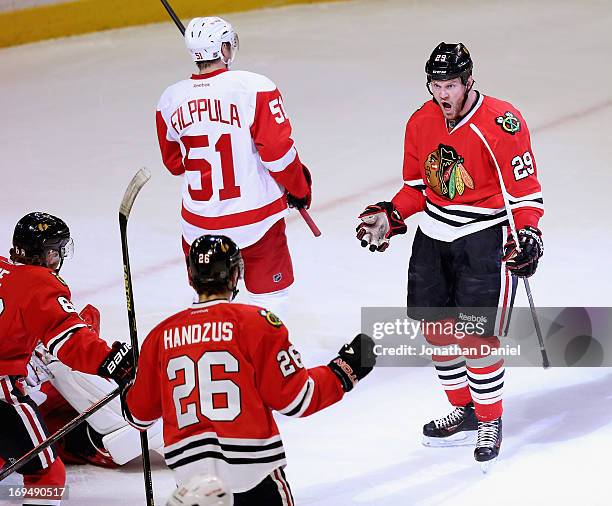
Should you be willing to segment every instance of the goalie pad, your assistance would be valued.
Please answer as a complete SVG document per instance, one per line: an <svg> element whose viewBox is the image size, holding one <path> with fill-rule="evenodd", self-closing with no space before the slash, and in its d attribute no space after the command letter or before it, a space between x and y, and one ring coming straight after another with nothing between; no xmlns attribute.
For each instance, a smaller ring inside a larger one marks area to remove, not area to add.
<svg viewBox="0 0 612 506"><path fill-rule="evenodd" d="M103 397L114 391L118 387L113 381L73 370L59 361L51 361L47 366L53 376L50 381L66 400L77 412L81 413ZM88 424L97 432L106 435L127 425L121 414L120 400L118 396L87 419Z"/></svg>
<svg viewBox="0 0 612 506"><path fill-rule="evenodd" d="M140 435L140 431L126 424L125 426L103 437L102 440L105 448L110 454L115 463L122 465L141 455ZM147 434L149 443L149 448L161 452L163 446L162 425L161 419L159 420L147 430Z"/></svg>

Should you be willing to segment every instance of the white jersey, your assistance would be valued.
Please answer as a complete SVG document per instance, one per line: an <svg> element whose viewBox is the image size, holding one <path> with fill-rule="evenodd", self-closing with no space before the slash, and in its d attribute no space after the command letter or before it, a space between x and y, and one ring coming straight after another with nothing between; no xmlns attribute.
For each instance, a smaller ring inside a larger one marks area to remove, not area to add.
<svg viewBox="0 0 612 506"><path fill-rule="evenodd" d="M285 188L294 195L300 196L308 191L301 164L291 136L291 126L284 109L281 96L274 83L264 76L244 71L228 71L224 69L201 75L194 75L167 88L160 99L157 110L157 132L164 164L173 175L184 175L182 195L182 227L184 240L190 245L197 237L207 233L222 234L230 237L242 248L257 242L274 223L287 214L287 204L284 195Z"/></svg>

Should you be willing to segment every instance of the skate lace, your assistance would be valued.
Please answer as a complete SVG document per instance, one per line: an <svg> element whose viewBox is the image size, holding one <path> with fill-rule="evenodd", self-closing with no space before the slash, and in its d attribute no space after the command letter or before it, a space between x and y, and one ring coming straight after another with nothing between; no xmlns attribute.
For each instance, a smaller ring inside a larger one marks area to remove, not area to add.
<svg viewBox="0 0 612 506"><path fill-rule="evenodd" d="M496 421L486 422L478 422L478 433L476 447L494 447L498 438L499 426L497 419Z"/></svg>
<svg viewBox="0 0 612 506"><path fill-rule="evenodd" d="M433 421L437 429L446 428L451 426L456 425L462 421L465 415L465 407L456 407L451 413L444 417Z"/></svg>

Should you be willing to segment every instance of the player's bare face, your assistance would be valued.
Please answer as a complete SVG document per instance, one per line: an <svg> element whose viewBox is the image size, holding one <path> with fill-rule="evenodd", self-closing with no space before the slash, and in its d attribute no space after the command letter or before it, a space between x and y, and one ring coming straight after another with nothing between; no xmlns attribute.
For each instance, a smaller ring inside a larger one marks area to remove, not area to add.
<svg viewBox="0 0 612 506"><path fill-rule="evenodd" d="M458 118L461 112L466 88L462 83L460 78L456 78L448 81L431 81L431 90L442 111L444 117L448 120L453 120Z"/></svg>

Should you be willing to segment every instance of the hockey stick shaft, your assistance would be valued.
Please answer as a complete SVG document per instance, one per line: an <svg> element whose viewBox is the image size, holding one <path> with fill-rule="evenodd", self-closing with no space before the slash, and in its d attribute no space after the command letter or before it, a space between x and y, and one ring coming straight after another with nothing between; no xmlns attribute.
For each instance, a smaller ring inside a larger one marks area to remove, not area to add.
<svg viewBox="0 0 612 506"><path fill-rule="evenodd" d="M314 221L309 214L305 209L301 209L299 210L300 214L312 232L315 237L317 237L321 236L321 232Z"/></svg>
<svg viewBox="0 0 612 506"><path fill-rule="evenodd" d="M51 445L55 443L74 429L89 417L105 406L120 394L120 389L116 389L100 400L93 404L74 419L59 429L47 439L14 462L0 472L0 482L8 476L22 467Z"/></svg>
<svg viewBox="0 0 612 506"><path fill-rule="evenodd" d="M177 15L172 7L167 0L160 0L169 15L174 22L183 36L185 33L185 27L180 19ZM300 214L315 237L319 237L321 234L321 232L309 214L305 209L299 209Z"/></svg>
<svg viewBox="0 0 612 506"><path fill-rule="evenodd" d="M126 300L131 345L134 358L134 364L138 363L139 354L136 319L133 295L133 289L131 275L127 237L127 226L130 213L135 199L139 192L150 178L150 174L148 170L143 168L139 170L129 183L120 206L119 219L123 263ZM154 506L153 489L147 433L144 431L140 433L140 439L142 455L143 474L144 478L147 506Z"/></svg>
<svg viewBox="0 0 612 506"><path fill-rule="evenodd" d="M170 5L166 0L161 0L161 2L181 33L182 34L184 35L185 31L185 27L182 22L178 17L173 9Z"/></svg>
<svg viewBox="0 0 612 506"><path fill-rule="evenodd" d="M495 156L488 142L478 127L472 123L469 124L471 128L481 140L487 149L493 161L496 168L509 224L517 249L520 253L520 245L512 211L510 206L508 193L503 180L501 169ZM550 366L539 322L528 279L523 277L529 303L541 353L543 366L546 370Z"/></svg>

